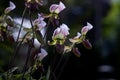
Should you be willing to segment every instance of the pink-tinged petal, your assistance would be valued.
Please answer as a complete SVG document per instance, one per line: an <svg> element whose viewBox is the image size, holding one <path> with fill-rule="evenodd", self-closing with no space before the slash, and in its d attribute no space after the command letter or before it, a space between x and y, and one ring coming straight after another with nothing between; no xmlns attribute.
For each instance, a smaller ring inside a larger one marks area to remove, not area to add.
<svg viewBox="0 0 120 80"><path fill-rule="evenodd" d="M60 28L58 27L59 28L55 29L52 37L53 38L60 33Z"/></svg>
<svg viewBox="0 0 120 80"><path fill-rule="evenodd" d="M42 21L40 22L42 23L38 24L38 29L41 30L46 26L46 22Z"/></svg>
<svg viewBox="0 0 120 80"><path fill-rule="evenodd" d="M38 14L38 18L34 20L34 26L36 26L38 30L39 30L43 29L46 25L47 24L44 20L43 22L44 19L42 15L40 14Z"/></svg>
<svg viewBox="0 0 120 80"><path fill-rule="evenodd" d="M87 26L84 26L81 31L82 34L86 35L88 31L92 29L93 27L91 24L87 22Z"/></svg>
<svg viewBox="0 0 120 80"><path fill-rule="evenodd" d="M70 30L66 24L62 24L60 27L61 31L64 35L65 36L69 35L69 30Z"/></svg>
<svg viewBox="0 0 120 80"><path fill-rule="evenodd" d="M81 33L85 35L89 30L90 29L86 26L84 26L81 31Z"/></svg>
<svg viewBox="0 0 120 80"><path fill-rule="evenodd" d="M61 2L59 4L58 10L59 8L59 12L58 13L65 9L66 8L64 4Z"/></svg>
<svg viewBox="0 0 120 80"><path fill-rule="evenodd" d="M41 49L41 53L38 53L38 57L41 62L48 54L46 50L42 48Z"/></svg>
<svg viewBox="0 0 120 80"><path fill-rule="evenodd" d="M58 5L56 4L52 4L49 9L51 13L55 12L55 11L58 7Z"/></svg>
<svg viewBox="0 0 120 80"><path fill-rule="evenodd" d="M5 13L8 13L16 8L15 4L14 3L10 1L9 4L10 4L9 7L8 6L5 10Z"/></svg>
<svg viewBox="0 0 120 80"><path fill-rule="evenodd" d="M66 8L64 4L61 2L58 4L52 4L50 7L50 12L53 13L57 13L58 14L59 13Z"/></svg>
<svg viewBox="0 0 120 80"><path fill-rule="evenodd" d="M61 39L61 40L65 38L69 33L68 29L69 31L69 29L67 25L66 24L62 24L61 26L56 29L55 30L52 37L53 41L55 39Z"/></svg>

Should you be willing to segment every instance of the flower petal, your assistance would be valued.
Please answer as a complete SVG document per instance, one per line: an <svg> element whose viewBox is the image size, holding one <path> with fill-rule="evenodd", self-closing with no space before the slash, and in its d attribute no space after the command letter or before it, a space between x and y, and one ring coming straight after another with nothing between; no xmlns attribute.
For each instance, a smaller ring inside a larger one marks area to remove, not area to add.
<svg viewBox="0 0 120 80"><path fill-rule="evenodd" d="M4 12L7 14L8 13L16 8L15 4L14 3L10 1L9 3L9 7L6 8Z"/></svg>
<svg viewBox="0 0 120 80"><path fill-rule="evenodd" d="M52 4L49 9L52 14L58 7L58 5L56 4Z"/></svg>
<svg viewBox="0 0 120 80"><path fill-rule="evenodd" d="M87 21L87 26L84 26L81 31L82 34L85 35L86 35L88 31L92 29L94 27L89 23Z"/></svg>
<svg viewBox="0 0 120 80"><path fill-rule="evenodd" d="M34 40L34 44L33 42L35 49L39 49L41 45L41 44L37 39L36 37Z"/></svg>
<svg viewBox="0 0 120 80"><path fill-rule="evenodd" d="M46 50L42 48L41 49L41 53L38 53L38 57L41 62L48 54Z"/></svg>
<svg viewBox="0 0 120 80"><path fill-rule="evenodd" d="M55 13L59 13L66 8L64 4L61 2L60 2L57 9L56 8Z"/></svg>
<svg viewBox="0 0 120 80"><path fill-rule="evenodd" d="M51 13L57 13L58 14L59 13L66 8L64 4L61 2L58 4L52 4L49 9Z"/></svg>
<svg viewBox="0 0 120 80"><path fill-rule="evenodd" d="M65 36L69 35L69 30L70 30L66 24L62 24L60 27L61 31L64 35Z"/></svg>
<svg viewBox="0 0 120 80"><path fill-rule="evenodd" d="M90 30L94 27L88 22L87 21L87 26L89 29Z"/></svg>

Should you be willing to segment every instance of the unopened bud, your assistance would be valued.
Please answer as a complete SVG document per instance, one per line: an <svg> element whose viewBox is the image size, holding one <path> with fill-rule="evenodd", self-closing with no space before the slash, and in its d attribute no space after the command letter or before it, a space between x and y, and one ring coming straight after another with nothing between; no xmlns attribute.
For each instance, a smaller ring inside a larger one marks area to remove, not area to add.
<svg viewBox="0 0 120 80"><path fill-rule="evenodd" d="M79 52L78 48L73 48L72 50L73 54L77 57L80 57L80 50Z"/></svg>
<svg viewBox="0 0 120 80"><path fill-rule="evenodd" d="M88 39L85 40L81 43L83 44L85 48L90 49L92 49L92 46Z"/></svg>

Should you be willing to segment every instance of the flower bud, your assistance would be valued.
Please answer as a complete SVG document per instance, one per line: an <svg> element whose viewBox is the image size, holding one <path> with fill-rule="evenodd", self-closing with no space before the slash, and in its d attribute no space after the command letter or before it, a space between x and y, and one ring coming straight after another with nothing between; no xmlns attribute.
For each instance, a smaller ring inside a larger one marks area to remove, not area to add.
<svg viewBox="0 0 120 80"><path fill-rule="evenodd" d="M80 50L79 52L78 48L73 48L72 50L73 54L77 57L80 57Z"/></svg>
<svg viewBox="0 0 120 80"><path fill-rule="evenodd" d="M88 39L85 40L81 43L83 44L85 48L90 49L92 49L92 46Z"/></svg>

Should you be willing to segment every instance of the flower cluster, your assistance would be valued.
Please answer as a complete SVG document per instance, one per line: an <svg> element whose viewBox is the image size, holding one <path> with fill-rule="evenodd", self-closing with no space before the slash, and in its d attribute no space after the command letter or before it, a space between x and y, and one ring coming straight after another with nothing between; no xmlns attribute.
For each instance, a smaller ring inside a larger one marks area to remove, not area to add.
<svg viewBox="0 0 120 80"><path fill-rule="evenodd" d="M5 13L0 20L1 20L0 25L0 36L3 42L5 39L9 39L9 41L12 37L12 42L18 43L16 50L18 50L19 46L22 46L20 45L26 43L31 47L29 52L34 52L34 57L33 55L35 62L33 67L32 65L33 71L38 69L38 66L42 66L42 62L44 59L49 53L47 50L46 46L54 46L57 52L57 53L61 53L63 55L72 51L75 55L75 56L80 57L80 53L77 47L74 46L77 44L78 44L82 43L87 49L91 49L92 47L92 46L89 41L86 37L87 32L93 28L93 26L88 22L87 21L87 25L82 28L81 31L82 32L77 32L77 36L73 37L74 38L69 38L68 35L70 35L70 28L64 23L58 25L54 25L56 26L56 28L53 32L51 38L51 40L46 40L46 37L50 35L46 33L50 30L47 29L51 27L52 26L48 23L51 23L54 21L51 19L58 19L59 17L59 13L63 11L66 7L60 0L59 4L52 4L49 9L49 14L39 13L37 19L32 19L31 14L34 12L30 13L30 19L27 20L30 20L31 25L25 26L23 25L24 19L25 21L24 16L20 24L16 22L13 18L9 16L9 13L16 8L15 4L14 3L10 1L10 3L9 7L6 8L4 12ZM38 6L42 6L42 1L40 0L26 0L25 5L28 10L30 10L30 12L35 9L39 10L38 9ZM3 35L3 30L2 28L3 26L5 28L4 33L7 35ZM42 31L44 28L44 33L42 33ZM32 48L33 49L36 51L32 51L31 49ZM48 22L47 21L48 19ZM2 24L2 27L1 26Z"/></svg>

